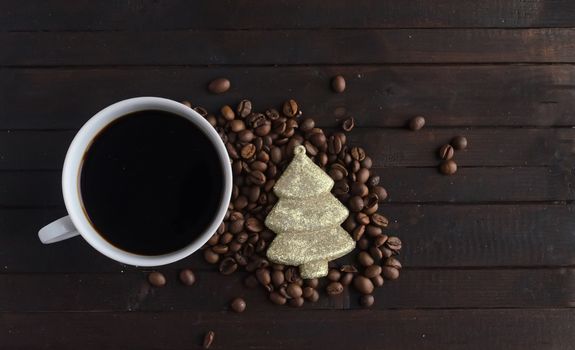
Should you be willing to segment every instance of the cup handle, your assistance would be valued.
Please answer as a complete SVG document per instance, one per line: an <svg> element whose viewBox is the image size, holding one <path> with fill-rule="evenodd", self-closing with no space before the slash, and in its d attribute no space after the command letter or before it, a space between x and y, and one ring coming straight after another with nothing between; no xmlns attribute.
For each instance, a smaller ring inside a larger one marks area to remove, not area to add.
<svg viewBox="0 0 575 350"><path fill-rule="evenodd" d="M40 241L44 244L48 244L58 242L79 235L69 216L65 216L47 225L40 230L38 234Z"/></svg>

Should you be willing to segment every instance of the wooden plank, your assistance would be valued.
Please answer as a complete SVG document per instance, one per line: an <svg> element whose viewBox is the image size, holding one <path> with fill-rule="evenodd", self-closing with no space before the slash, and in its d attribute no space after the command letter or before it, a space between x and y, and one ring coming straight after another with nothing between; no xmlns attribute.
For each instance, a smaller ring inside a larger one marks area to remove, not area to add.
<svg viewBox="0 0 575 350"><path fill-rule="evenodd" d="M248 290L242 284L242 275L224 276L215 271L197 271L198 283L191 288L179 284L176 270L165 271L169 285L160 289L149 286L146 272L114 274L0 274L0 297L3 302L0 306L0 312L92 311L138 311L187 310L196 312L227 311L230 300L238 296L245 297L250 311L273 311L280 308L268 301L263 288ZM572 307L575 303L575 293L572 287L575 282L575 269L571 268L555 269L467 270L403 270L399 280L386 282L383 287L375 290L376 309L453 308L519 308ZM327 297L322 286L320 302L306 304L304 309L361 309L359 302L360 295L352 287L346 288L344 294L336 297Z"/></svg>
<svg viewBox="0 0 575 350"><path fill-rule="evenodd" d="M434 166L438 165L437 150L442 144L448 143L456 135L465 135L469 143L467 150L456 154L457 163L461 166L548 166L575 163L575 129L537 129L461 128L444 128L438 129L426 128L416 133L403 129L357 128L347 134L350 144L363 147L377 167L420 166ZM61 170L67 149L76 131L35 131L31 130L19 131L0 131L0 170ZM327 129L326 132L330 133L339 129Z"/></svg>
<svg viewBox="0 0 575 350"><path fill-rule="evenodd" d="M413 115L425 114L428 126L568 126L575 124L575 72L570 65L555 65L535 66L529 65L487 66L346 66L280 67L163 68L37 69L0 69L0 129L67 129L78 128L97 111L118 100L136 96L162 96L178 100L190 99L216 113L223 104L237 104L240 99L248 97L252 99L256 110L277 106L290 97L297 99L306 115L315 117L321 126L336 126L348 115L355 115L359 126L403 127ZM232 82L232 89L224 95L211 95L206 90L206 83L218 76L228 76ZM329 87L329 81L336 73L347 76L348 88L344 94L334 94Z"/></svg>
<svg viewBox="0 0 575 350"><path fill-rule="evenodd" d="M75 131L15 131L5 130L0 132L0 170L7 170L25 169L32 170L58 170L62 168L67 149L73 138Z"/></svg>
<svg viewBox="0 0 575 350"><path fill-rule="evenodd" d="M76 1L72 4L63 0L49 2L5 0L0 3L0 31L66 30L70 31L87 30L148 30L201 29L306 28L368 28L421 27L439 28L446 27L548 27L561 26L572 27L575 8L570 0L508 0L487 0L479 2L471 0L450 0L439 3L431 0L419 0L401 3L390 0L343 0L331 1L328 9L321 0L273 1L255 5L247 0L194 1L176 0L118 2L114 1Z"/></svg>
<svg viewBox="0 0 575 350"><path fill-rule="evenodd" d="M407 203L446 202L452 203L546 201L566 201L575 199L575 195L571 185L575 179L575 175L567 169L541 167L505 168L460 167L455 176L447 176L440 174L437 168L374 168L374 173L380 176L382 183L390 192L389 201L395 203ZM61 190L61 171L9 171L0 173L0 206L16 207L63 206Z"/></svg>
<svg viewBox="0 0 575 350"><path fill-rule="evenodd" d="M426 29L370 30L288 31L232 31L122 32L86 32L0 33L0 45L11 48L0 55L0 65L10 66L125 65L273 65L349 64L438 63L508 63L512 62L537 63L570 63L575 61L575 46L571 42L575 29L554 29Z"/></svg>
<svg viewBox="0 0 575 350"><path fill-rule="evenodd" d="M398 235L404 242L401 258L403 265L408 268L440 267L444 268L471 267L480 268L509 267L575 266L573 254L575 250L575 222L574 207L570 205L411 205L385 204L379 210L391 220L388 234ZM35 234L40 227L66 214L63 209L1 209L0 217L0 273L65 273L138 271L138 269L121 265L101 255L79 237L56 244L42 245ZM174 269L191 265L195 269L211 270L215 268L204 264L201 254L194 254L189 258L168 267Z"/></svg>
<svg viewBox="0 0 575 350"><path fill-rule="evenodd" d="M529 348L558 350L571 349L575 338L573 327L575 320L575 309L480 310L425 310L349 311L337 313L329 310L312 312L289 309L264 313L224 314L220 312L201 313L189 312L139 313L135 312L107 313L90 312L82 313L1 313L0 320L3 330L0 334L0 342L6 347L12 349L25 349L36 348L38 344L57 349L165 349L169 350L199 348L205 333L209 330L214 330L216 334L212 349L314 349L325 347L332 349L371 349L376 348L419 349L504 349L508 350Z"/></svg>

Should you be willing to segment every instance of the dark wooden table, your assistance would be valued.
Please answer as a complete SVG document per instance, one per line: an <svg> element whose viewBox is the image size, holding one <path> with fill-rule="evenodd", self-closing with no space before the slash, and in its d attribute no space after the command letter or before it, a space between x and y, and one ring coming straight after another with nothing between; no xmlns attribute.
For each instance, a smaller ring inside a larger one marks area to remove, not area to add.
<svg viewBox="0 0 575 350"><path fill-rule="evenodd" d="M0 349L197 349L205 331L216 331L215 349L573 349L575 342L575 242L574 190L575 138L575 2L568 0L443 0L391 1L385 0L227 1L141 0L119 1L41 1L1 0L0 9ZM197 256L163 268L169 278L169 287L154 290L146 283L146 270L120 265L100 255L80 238L42 247L35 234L40 227L65 213L60 187L60 173L67 146L77 129L98 110L118 100L139 95L161 96L179 100L188 99L213 111L224 103L234 104L248 96L260 110L292 97L323 127L336 127L345 115L355 115L359 127L350 135L352 142L365 145L391 198L380 210L393 220L392 230L405 241L402 258L405 267L400 279L377 290L374 309L360 310L354 291L298 310L270 305L262 292L243 289L240 276L223 278ZM437 173L436 148L458 133L468 137L470 149L456 154L460 170L448 178ZM226 76L234 82L230 92L220 96L210 95L204 87L212 78ZM177 284L176 273L182 266L191 266L197 271L199 283L190 289ZM240 294L248 300L248 311L238 316L227 311L228 300ZM340 95L329 91L329 79L337 73L347 76L348 90ZM418 114L426 115L427 126L416 134L403 128L408 118Z"/></svg>

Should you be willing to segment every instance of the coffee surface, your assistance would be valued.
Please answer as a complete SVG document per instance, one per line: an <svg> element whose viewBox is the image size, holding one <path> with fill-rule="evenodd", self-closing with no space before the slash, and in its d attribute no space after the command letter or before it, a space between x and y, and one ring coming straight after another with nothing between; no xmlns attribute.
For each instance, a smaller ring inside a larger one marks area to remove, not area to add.
<svg viewBox="0 0 575 350"><path fill-rule="evenodd" d="M188 245L201 234L210 223L221 200L223 189L223 173L216 150L205 134L185 118L167 112L148 110L123 116L111 124L97 136L85 154L80 180L83 205L92 224L99 234L116 247L133 253L145 255L159 255L175 251Z"/></svg>

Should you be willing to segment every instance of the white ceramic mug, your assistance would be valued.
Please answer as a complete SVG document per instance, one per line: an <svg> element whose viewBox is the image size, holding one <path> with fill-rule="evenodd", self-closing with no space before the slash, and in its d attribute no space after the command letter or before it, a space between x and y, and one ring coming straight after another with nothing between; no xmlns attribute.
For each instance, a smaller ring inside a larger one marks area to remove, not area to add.
<svg viewBox="0 0 575 350"><path fill-rule="evenodd" d="M222 221L227 210L232 190L232 171L227 152L224 144L215 129L202 117L192 109L176 101L155 97L139 97L120 101L102 110L92 117L77 133L68 150L63 167L62 180L62 187L64 200L68 215L53 222L41 229L38 234L42 243L49 244L80 235L94 248L108 257L122 263L138 266L157 266L171 263L184 258L188 256L203 246L215 231ZM116 119L128 114L144 110L159 110L178 115L189 120L205 134L216 149L219 158L213 162L219 162L223 170L223 188L221 201L210 223L204 232L200 233L192 243L182 249L162 255L149 256L135 254L118 248L106 241L93 227L83 208L80 189L80 176L84 155L99 132Z"/></svg>

